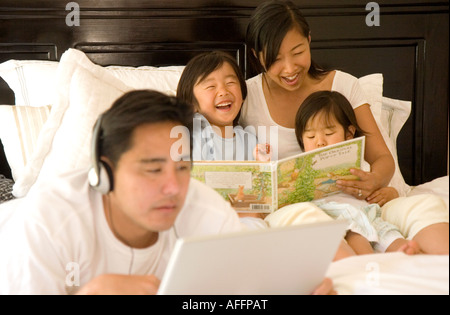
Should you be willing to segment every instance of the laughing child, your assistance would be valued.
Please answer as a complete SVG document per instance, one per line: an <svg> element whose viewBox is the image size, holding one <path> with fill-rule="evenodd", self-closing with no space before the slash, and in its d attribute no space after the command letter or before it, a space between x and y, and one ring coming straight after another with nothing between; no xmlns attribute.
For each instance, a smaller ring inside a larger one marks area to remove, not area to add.
<svg viewBox="0 0 450 315"><path fill-rule="evenodd" d="M233 160L237 161L252 160L267 160L269 156L260 151L267 147L257 144L255 128L243 128L237 125L242 105L247 93L246 82L235 59L225 52L214 51L201 54L190 60L183 71L177 89L177 97L194 105L196 112L194 119L193 144L193 160Z"/></svg>

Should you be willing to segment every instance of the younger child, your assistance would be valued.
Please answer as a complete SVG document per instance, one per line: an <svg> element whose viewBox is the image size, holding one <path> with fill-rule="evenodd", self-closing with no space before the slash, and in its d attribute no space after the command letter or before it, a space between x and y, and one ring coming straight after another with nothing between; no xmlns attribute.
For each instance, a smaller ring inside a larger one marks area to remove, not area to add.
<svg viewBox="0 0 450 315"><path fill-rule="evenodd" d="M375 203L369 205L366 201L344 194L329 197L313 202L330 217L336 219L346 219L349 223L349 231L345 238L348 244L356 254L365 254L373 252L370 241L374 244L374 248L379 252L402 251L408 254L416 254L422 251L431 254L448 254L448 214L444 203L437 197L428 195L400 198L402 202L385 203L399 196L394 187L385 187L373 194L380 204ZM348 101L342 94L332 91L320 91L310 95L300 107L296 117L296 134L298 142L304 151L308 151L347 140L366 134L358 125L354 112ZM302 218L308 217L317 220L326 220L324 214L312 207L308 209L307 216L304 210L294 204L279 210L265 219L272 226L291 224L306 223ZM405 214L414 216L408 236L411 241L405 240L398 227L381 219L382 213L388 209L392 211L394 207L401 207ZM342 258L348 256L351 252L345 253L342 244L336 257ZM432 243L440 243L439 247L434 247ZM380 205L386 205L380 209Z"/></svg>
<svg viewBox="0 0 450 315"><path fill-rule="evenodd" d="M247 94L246 82L239 67L233 57L223 52L215 51L201 54L190 60L183 71L177 89L177 96L183 100L194 105L196 112L194 119L193 144L193 160L254 160L257 144L256 134L254 130L245 130L237 124L243 102Z"/></svg>
<svg viewBox="0 0 450 315"><path fill-rule="evenodd" d="M295 128L297 140L302 150L306 152L322 147L358 137L362 136L366 134L358 125L354 111L349 102L343 95L338 92L326 91L318 91L312 96L306 99L298 111L296 117L295 124ZM395 198L399 197L398 191L393 187L382 187L366 199L372 203L376 203L382 206L387 202ZM363 166L368 172L370 167L365 161ZM360 195L358 199L364 198Z"/></svg>

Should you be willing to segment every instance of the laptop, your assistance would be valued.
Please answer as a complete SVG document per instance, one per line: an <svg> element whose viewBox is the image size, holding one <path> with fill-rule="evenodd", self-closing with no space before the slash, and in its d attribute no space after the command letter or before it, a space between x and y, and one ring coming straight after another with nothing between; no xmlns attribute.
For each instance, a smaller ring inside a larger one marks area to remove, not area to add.
<svg viewBox="0 0 450 315"><path fill-rule="evenodd" d="M309 294L321 283L341 241L348 224L342 220L277 228L273 228L204 237L178 239L176 243L158 291L158 295L252 295Z"/></svg>

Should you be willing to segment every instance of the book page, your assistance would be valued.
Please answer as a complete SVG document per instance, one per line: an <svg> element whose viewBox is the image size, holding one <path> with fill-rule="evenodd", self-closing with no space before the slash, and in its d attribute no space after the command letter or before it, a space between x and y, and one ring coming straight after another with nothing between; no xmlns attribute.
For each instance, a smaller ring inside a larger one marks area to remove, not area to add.
<svg viewBox="0 0 450 315"><path fill-rule="evenodd" d="M301 154L295 157L289 158L279 161L277 169L278 208L294 203L315 200L339 192L339 190L336 186L336 181L340 179L349 180L357 180L358 178L350 173L350 168L355 168L360 169L363 158L364 150L364 137L354 139L331 146Z"/></svg>
<svg viewBox="0 0 450 315"><path fill-rule="evenodd" d="M213 188L239 212L249 212L270 213L286 205L319 199L339 191L336 186L336 180L341 179L353 180L358 178L349 173L351 168L356 168L360 169L364 154L365 138L361 137L334 145L304 153L278 161L267 162L245 161L194 161L191 176Z"/></svg>
<svg viewBox="0 0 450 315"><path fill-rule="evenodd" d="M263 163L251 163L230 161L230 162L203 161L201 162L194 162L191 176L196 179L215 189L225 200L229 201L233 208L240 212L252 212L271 213L276 207L273 198L273 183L274 179L273 175L274 163L267 162Z"/></svg>

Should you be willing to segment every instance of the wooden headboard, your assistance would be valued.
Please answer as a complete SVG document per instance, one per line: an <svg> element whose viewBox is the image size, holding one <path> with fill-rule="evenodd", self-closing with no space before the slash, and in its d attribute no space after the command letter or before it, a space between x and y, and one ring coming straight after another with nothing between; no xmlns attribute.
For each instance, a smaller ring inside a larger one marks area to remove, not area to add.
<svg viewBox="0 0 450 315"><path fill-rule="evenodd" d="M384 96L413 101L412 114L398 137L398 150L400 167L408 184L415 185L448 174L448 135L449 77L448 73L449 1L419 0L377 1L380 7L379 26L367 26L365 17L373 11L366 11L366 4L370 1L354 0L294 0L302 9L312 29L312 57L320 64L348 72L358 77L372 73L384 73ZM72 5L66 11L66 5L71 1L51 0L0 0L0 63L9 59L58 60L66 49L73 47L84 51L96 63L102 65L156 66L185 64L191 57L202 51L216 49L226 50L236 56L247 78L255 74L246 61L245 30L252 11L262 1L254 0L80 0L72 2L80 8L80 25L67 25L66 18L74 23L77 13ZM0 78L0 104L14 104L14 94ZM8 166L0 147L0 174L11 176Z"/></svg>

